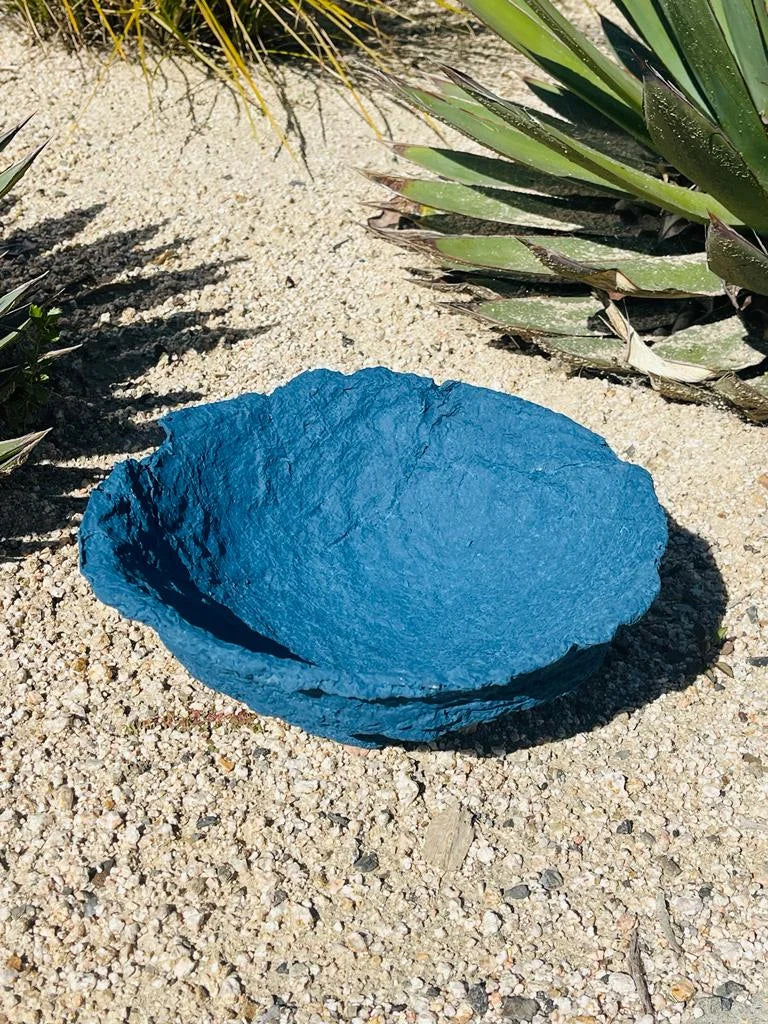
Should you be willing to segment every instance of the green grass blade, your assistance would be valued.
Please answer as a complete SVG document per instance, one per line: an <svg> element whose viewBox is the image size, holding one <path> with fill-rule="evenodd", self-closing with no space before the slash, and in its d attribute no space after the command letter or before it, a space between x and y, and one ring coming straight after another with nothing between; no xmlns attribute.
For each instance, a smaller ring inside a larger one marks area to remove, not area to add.
<svg viewBox="0 0 768 1024"><path fill-rule="evenodd" d="M659 7L664 11L668 23L674 33L677 45L707 99L715 119L762 184L768 188L768 148L765 129L737 63L708 0L658 0Z"/></svg>
<svg viewBox="0 0 768 1024"><path fill-rule="evenodd" d="M0 317L8 312L27 291L37 282L43 278L46 274L43 274L18 286L4 294L0 296Z"/></svg>
<svg viewBox="0 0 768 1024"><path fill-rule="evenodd" d="M759 248L748 241L735 231L714 217L707 230L706 253L710 269L728 283L768 297L768 256Z"/></svg>
<svg viewBox="0 0 768 1024"><path fill-rule="evenodd" d="M676 168L697 184L699 188L720 200L724 206L740 217L741 221L758 231L768 232L768 194L726 136L679 92L653 72L645 75L645 115L651 136L659 152Z"/></svg>

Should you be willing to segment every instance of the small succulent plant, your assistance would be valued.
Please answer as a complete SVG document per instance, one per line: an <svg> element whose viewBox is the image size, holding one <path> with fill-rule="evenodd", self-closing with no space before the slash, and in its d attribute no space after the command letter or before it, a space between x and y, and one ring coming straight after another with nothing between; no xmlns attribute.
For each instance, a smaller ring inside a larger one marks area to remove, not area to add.
<svg viewBox="0 0 768 1024"><path fill-rule="evenodd" d="M380 75L398 98L491 151L489 155L421 145L397 145L396 152L420 170L415 176L368 175L395 194L369 225L387 238L433 257L439 269L416 271L417 280L462 295L451 306L492 324L515 339L563 359L576 368L644 378L665 396L684 401L726 403L754 421L768 421L768 113L768 13L765 0L613 0L618 20L601 17L605 46L597 47L548 0L465 0L466 8L547 74L550 79L525 78L537 107L507 100L462 72L445 66L428 88Z"/></svg>
<svg viewBox="0 0 768 1024"><path fill-rule="evenodd" d="M30 291L39 278L14 286L0 296L0 419L6 427L24 421L31 407L41 403L47 378L47 364L54 358L72 349L53 350L51 346L58 338L57 320L58 310L46 309L27 301ZM0 441L0 473L8 472L24 461L35 446L49 431L39 430ZM43 147L38 147L0 173L0 199L6 195L27 171ZM23 121L0 136L0 152L9 145L27 122Z"/></svg>

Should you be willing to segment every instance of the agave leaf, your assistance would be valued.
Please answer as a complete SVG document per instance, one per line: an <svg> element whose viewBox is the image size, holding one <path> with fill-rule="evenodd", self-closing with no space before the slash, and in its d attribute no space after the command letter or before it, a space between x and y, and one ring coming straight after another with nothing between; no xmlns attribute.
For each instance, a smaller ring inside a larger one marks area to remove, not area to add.
<svg viewBox="0 0 768 1024"><path fill-rule="evenodd" d="M527 0L527 4L555 36L559 39L575 54L590 71L629 106L637 110L642 109L642 90L639 86L638 79L625 68L606 57L583 33L573 27L572 21L565 16L548 0Z"/></svg>
<svg viewBox="0 0 768 1024"><path fill-rule="evenodd" d="M653 72L648 72L644 79L645 115L653 142L668 161L710 195L715 196L744 223L757 230L768 231L768 194L729 140L717 126L698 110L676 89Z"/></svg>
<svg viewBox="0 0 768 1024"><path fill-rule="evenodd" d="M727 43L734 54L758 112L764 116L768 110L768 54L766 50L766 40L761 29L758 12L762 11L764 28L766 11L765 0L709 0L726 38Z"/></svg>
<svg viewBox="0 0 768 1024"><path fill-rule="evenodd" d="M45 142L29 154L0 173L0 198L2 198L22 177L45 146Z"/></svg>
<svg viewBox="0 0 768 1024"><path fill-rule="evenodd" d="M685 61L699 85L701 92L708 97L710 106L717 122L763 185L768 187L768 151L765 128L733 54L708 0L655 0L663 12L670 30Z"/></svg>
<svg viewBox="0 0 768 1024"><path fill-rule="evenodd" d="M32 115L29 115L10 129L0 135L0 151L6 148L15 137L29 121Z"/></svg>
<svg viewBox="0 0 768 1024"><path fill-rule="evenodd" d="M431 92L413 87L388 76L386 80L394 90L413 105L492 150L514 161L550 175L574 178L605 189L626 194L626 190L596 173L591 172L555 150L550 142L542 143L496 118L477 116L465 109L454 100L446 99ZM728 219L728 211L723 211L724 218Z"/></svg>
<svg viewBox="0 0 768 1024"><path fill-rule="evenodd" d="M676 42L670 32L656 0L613 0L617 7L627 19L640 37L673 78L678 87L704 110L708 109L706 101L689 72Z"/></svg>
<svg viewBox="0 0 768 1024"><path fill-rule="evenodd" d="M550 354L558 356L573 366L586 369L607 371L623 375L632 374L637 372L625 362L624 346L614 338L603 336L568 336L554 335L537 337L534 342L537 346Z"/></svg>
<svg viewBox="0 0 768 1024"><path fill-rule="evenodd" d="M653 389L668 399L675 401L682 402L701 404L707 401L709 392L704 387L675 381L652 373L647 374Z"/></svg>
<svg viewBox="0 0 768 1024"><path fill-rule="evenodd" d="M763 251L716 218L713 217L707 231L706 244L707 259L710 269L728 283L768 297L768 257Z"/></svg>
<svg viewBox="0 0 768 1024"><path fill-rule="evenodd" d="M563 244L567 239L555 239L557 248L552 248L553 239L545 238L537 240L531 236L518 238L520 242L531 250L542 263L558 276L583 283L611 294L645 296L653 298L719 294L722 290L721 282L709 270L702 254L668 256L664 257L639 252L612 250L606 246L601 260L599 247L594 245L591 256L589 247L582 249L587 258L579 256L576 246Z"/></svg>
<svg viewBox="0 0 768 1024"><path fill-rule="evenodd" d="M574 139L550 125L546 125L518 105L497 97L461 72L451 71L452 75L466 91L478 96L491 111L509 122L513 129L560 154L575 166L602 178L620 189L656 206L691 219L705 223L712 212L728 223L739 219L716 199L702 192L694 192L658 178L632 167Z"/></svg>
<svg viewBox="0 0 768 1024"><path fill-rule="evenodd" d="M715 323L694 325L674 333L653 346L653 352L665 358L693 364L707 368L718 374L731 370L740 370L759 365L766 357L767 350L749 344L749 335L738 316L733 315Z"/></svg>
<svg viewBox="0 0 768 1024"><path fill-rule="evenodd" d="M528 337L539 335L558 335L584 337L598 336L607 334L605 327L599 322L593 326L590 321L604 310L603 303L593 298L580 296L530 296L504 299L495 299L464 304L457 303L451 304L452 308L460 310L504 328L513 334Z"/></svg>
<svg viewBox="0 0 768 1024"><path fill-rule="evenodd" d="M741 379L734 374L728 374L720 379L713 385L715 392L727 399L750 419L759 423L768 422L768 373L747 381Z"/></svg>
<svg viewBox="0 0 768 1024"><path fill-rule="evenodd" d="M465 6L511 45L537 61L542 58L550 64L566 69L606 91L637 111L641 109L642 99L637 80L624 69L610 61L583 34L579 32L546 0L466 0Z"/></svg>
<svg viewBox="0 0 768 1024"><path fill-rule="evenodd" d="M8 472L22 462L28 455L34 446L40 442L49 431L49 429L27 434L16 438L0 441L0 472Z"/></svg>
<svg viewBox="0 0 768 1024"><path fill-rule="evenodd" d="M628 364L637 370L647 375L684 384L698 384L718 375L707 368L679 360L667 359L646 344L615 304L611 302L606 306L606 315L609 323L618 337L626 344L625 357Z"/></svg>
<svg viewBox="0 0 768 1024"><path fill-rule="evenodd" d="M514 236L463 235L459 236L424 235L414 232L406 242L459 269L464 263L479 268L493 268L523 279L560 279L578 281L606 291L663 297L675 297L685 295L713 295L722 293L722 283L707 267L704 254L656 257L640 239L633 239L630 247L617 246L614 239L595 240L578 237L536 235Z"/></svg>
<svg viewBox="0 0 768 1024"><path fill-rule="evenodd" d="M620 229L621 223L619 216L601 215L587 209L579 218L579 210L571 203L561 200L507 190L493 189L480 186L468 186L452 182L407 178L391 175L366 172L369 179L424 207L484 221L549 230L574 231L584 230L605 232Z"/></svg>
<svg viewBox="0 0 768 1024"><path fill-rule="evenodd" d="M404 144L398 144L393 147L394 152L405 159L437 175L463 184L515 189L550 195L606 195L602 190L561 177L547 174L509 160L502 160L461 151Z"/></svg>

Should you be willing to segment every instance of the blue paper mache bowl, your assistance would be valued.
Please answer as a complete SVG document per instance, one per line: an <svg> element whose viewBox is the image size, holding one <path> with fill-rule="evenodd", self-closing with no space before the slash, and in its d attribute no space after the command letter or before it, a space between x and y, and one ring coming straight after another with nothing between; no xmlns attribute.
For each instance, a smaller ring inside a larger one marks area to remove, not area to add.
<svg viewBox="0 0 768 1024"><path fill-rule="evenodd" d="M658 565L667 541L666 521L647 471L619 460L600 437L560 415L510 395L451 381L439 386L429 379L376 367L349 375L325 370L305 372L270 395L254 394L179 411L162 421L168 437L153 455L121 463L91 495L80 531L81 569L101 600L153 629L195 678L266 715L278 716L315 733L360 746L430 739L570 692L597 670L618 627L635 621L647 610L659 591Z"/></svg>

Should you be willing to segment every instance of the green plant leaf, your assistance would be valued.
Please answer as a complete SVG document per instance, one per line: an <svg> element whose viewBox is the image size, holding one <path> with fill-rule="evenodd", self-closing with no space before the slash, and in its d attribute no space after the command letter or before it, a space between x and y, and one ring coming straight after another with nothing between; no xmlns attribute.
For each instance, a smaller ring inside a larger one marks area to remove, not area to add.
<svg viewBox="0 0 768 1024"><path fill-rule="evenodd" d="M689 72L675 40L671 35L658 5L658 0L613 0L617 7L627 19L641 39L658 58L663 67L673 78L678 87L704 110L708 109L707 102Z"/></svg>
<svg viewBox="0 0 768 1024"><path fill-rule="evenodd" d="M667 359L682 361L704 367L716 373L723 373L730 370L740 370L756 366L765 360L768 349L756 347L750 343L748 334L738 316L734 315L714 323L691 326L672 334L665 339L653 345L653 352Z"/></svg>
<svg viewBox="0 0 768 1024"><path fill-rule="evenodd" d="M478 301L470 303L452 303L452 308L467 312L474 316L506 329L511 333L527 337L539 335L563 335L581 337L601 336L608 332L601 322L590 323L604 308L603 303L591 297L577 296L546 296L532 295L524 297Z"/></svg>
<svg viewBox="0 0 768 1024"><path fill-rule="evenodd" d="M0 173L0 198L7 194L13 187L23 176L47 143L43 143L29 154Z"/></svg>
<svg viewBox="0 0 768 1024"><path fill-rule="evenodd" d="M527 133L500 122L499 118L490 119L472 114L455 102L422 89L409 86L388 76L386 80L396 92L420 109L494 151L514 161L550 175L573 178L612 191L626 194L626 190L607 180L599 174L591 172L557 151L551 142L543 143L532 138Z"/></svg>
<svg viewBox="0 0 768 1024"><path fill-rule="evenodd" d="M633 374L637 372L626 363L624 356L624 346L614 338L601 336L566 336L555 335L535 337L535 345L552 355L558 356L572 366L586 369L606 371L616 374L625 375Z"/></svg>
<svg viewBox="0 0 768 1024"><path fill-rule="evenodd" d="M518 189L549 195L611 195L598 188L566 178L548 174L509 160L502 160L467 152L405 144L398 144L393 147L394 152L405 159L439 176L465 184Z"/></svg>
<svg viewBox="0 0 768 1024"><path fill-rule="evenodd" d="M531 5L523 0L465 0L465 5L503 39L586 101L632 134L642 139L647 138L640 113L642 100L639 84L634 77L604 56L583 36L579 34L584 45L583 53L556 35ZM619 91L607 84L603 75L615 77ZM588 50L592 66L584 57ZM595 69L598 64L603 74L598 74Z"/></svg>
<svg viewBox="0 0 768 1024"><path fill-rule="evenodd" d="M722 281L709 270L703 253L679 256L656 256L635 239L631 248L615 246L615 239L595 240L576 237L537 235L513 236L420 236L416 232L409 243L454 266L468 265L500 270L521 278L541 279L554 278L577 281L610 292L661 297L689 295L713 295L722 293Z"/></svg>
<svg viewBox="0 0 768 1024"><path fill-rule="evenodd" d="M42 274L37 277L18 286L1 296L0 297L0 317L12 309L17 302L32 286L43 278L46 274Z"/></svg>
<svg viewBox="0 0 768 1024"><path fill-rule="evenodd" d="M762 250L745 239L737 232L713 216L707 231L706 242L707 259L710 269L728 283L768 297L768 257Z"/></svg>
<svg viewBox="0 0 768 1024"><path fill-rule="evenodd" d="M49 433L49 429L27 434L16 438L5 440L0 440L0 472L8 472L20 464L37 444Z"/></svg>
<svg viewBox="0 0 768 1024"><path fill-rule="evenodd" d="M766 24L766 11L765 0L710 0L710 4L738 64L758 112L764 116L768 110L768 54L759 16L760 10L763 16L762 25Z"/></svg>
<svg viewBox="0 0 768 1024"><path fill-rule="evenodd" d="M453 70L451 73L465 90L478 96L491 111L509 122L513 129L528 136L537 143L550 148L575 166L602 178L622 190L663 209L703 223L713 214L728 222L740 219L718 201L705 193L692 191L662 180L619 161L593 148L576 141L567 134L541 122L519 106L496 96L462 73Z"/></svg>
<svg viewBox="0 0 768 1024"><path fill-rule="evenodd" d="M29 121L32 115L29 115L10 129L0 135L0 151L4 150Z"/></svg>
<svg viewBox="0 0 768 1024"><path fill-rule="evenodd" d="M667 23L679 49L708 102L716 121L763 185L768 187L768 149L765 129L737 63L708 0L657 0L659 8L664 12Z"/></svg>
<svg viewBox="0 0 768 1024"><path fill-rule="evenodd" d="M507 190L465 185L453 182L406 178L385 174L366 173L369 179L422 206L478 220L547 230L606 232L622 228L618 215L598 214L591 210L583 211L580 218L578 206L574 202Z"/></svg>
<svg viewBox="0 0 768 1024"><path fill-rule="evenodd" d="M728 139L719 128L699 111L677 90L652 71L644 77L645 116L653 142L669 163L693 181L704 191L715 197L746 224L759 231L768 231L768 194Z"/></svg>

